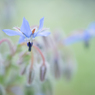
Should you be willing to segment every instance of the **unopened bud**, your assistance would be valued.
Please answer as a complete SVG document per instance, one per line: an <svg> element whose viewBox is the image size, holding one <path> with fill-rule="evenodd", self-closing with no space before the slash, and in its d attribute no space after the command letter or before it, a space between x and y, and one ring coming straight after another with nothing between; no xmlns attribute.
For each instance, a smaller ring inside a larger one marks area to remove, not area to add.
<svg viewBox="0 0 95 95"><path fill-rule="evenodd" d="M46 69L46 65L42 65L40 68L40 80L43 81L44 81L46 73L47 67Z"/></svg>
<svg viewBox="0 0 95 95"><path fill-rule="evenodd" d="M65 76L67 80L71 80L72 76L72 71L68 68L66 68L65 71Z"/></svg>
<svg viewBox="0 0 95 95"><path fill-rule="evenodd" d="M32 68L30 71L29 69L28 76L28 81L27 79L29 85L30 84L31 84L34 78L34 72Z"/></svg>
<svg viewBox="0 0 95 95"><path fill-rule="evenodd" d="M20 75L24 75L26 71L26 66L22 67L21 70Z"/></svg>
<svg viewBox="0 0 95 95"><path fill-rule="evenodd" d="M54 74L55 78L59 79L57 78L59 78L61 73L60 68L59 64L60 66L59 61L58 59L54 59Z"/></svg>

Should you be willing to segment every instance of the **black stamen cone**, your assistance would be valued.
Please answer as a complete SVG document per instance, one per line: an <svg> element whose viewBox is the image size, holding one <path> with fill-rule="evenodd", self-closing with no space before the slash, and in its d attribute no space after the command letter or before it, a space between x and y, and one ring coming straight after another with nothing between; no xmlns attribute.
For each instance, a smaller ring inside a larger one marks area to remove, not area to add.
<svg viewBox="0 0 95 95"><path fill-rule="evenodd" d="M30 45L28 51L31 51L31 47Z"/></svg>
<svg viewBox="0 0 95 95"><path fill-rule="evenodd" d="M29 47L28 52L29 50L30 52L33 45L33 41L32 43L28 42L27 45Z"/></svg>

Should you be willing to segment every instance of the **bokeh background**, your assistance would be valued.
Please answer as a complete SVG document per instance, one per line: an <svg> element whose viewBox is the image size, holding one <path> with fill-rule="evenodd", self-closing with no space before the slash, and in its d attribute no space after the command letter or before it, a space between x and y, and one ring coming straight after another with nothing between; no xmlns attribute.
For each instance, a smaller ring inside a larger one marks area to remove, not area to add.
<svg viewBox="0 0 95 95"><path fill-rule="evenodd" d="M38 25L39 23L39 19L43 17L43 15L45 19L44 22L44 26L50 28L51 33L53 33L55 29L60 29L66 33L66 35L68 35L72 33L72 31L80 29L86 29L90 23L95 21L95 0L0 0L0 39L5 38L10 38L4 33L3 33L2 29L7 29L5 28L11 29L15 26L21 26L23 18L24 17L28 20L30 25ZM83 44L83 42L70 45L70 47L73 51L75 55L77 62L77 70L76 74L70 82L67 82L62 79L58 81L57 82L54 89L55 89L55 95L95 95L95 39L92 39L90 42L90 47L86 49ZM17 43L18 41L18 37L10 37L11 41L12 39L14 43Z"/></svg>

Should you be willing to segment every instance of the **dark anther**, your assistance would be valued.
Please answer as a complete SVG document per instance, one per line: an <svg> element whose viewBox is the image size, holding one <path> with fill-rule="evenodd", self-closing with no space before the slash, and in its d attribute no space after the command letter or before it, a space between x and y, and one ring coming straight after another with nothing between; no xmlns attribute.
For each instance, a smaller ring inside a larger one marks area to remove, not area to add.
<svg viewBox="0 0 95 95"><path fill-rule="evenodd" d="M29 47L28 52L29 50L30 52L33 45L33 41L32 43L28 42L27 45Z"/></svg>

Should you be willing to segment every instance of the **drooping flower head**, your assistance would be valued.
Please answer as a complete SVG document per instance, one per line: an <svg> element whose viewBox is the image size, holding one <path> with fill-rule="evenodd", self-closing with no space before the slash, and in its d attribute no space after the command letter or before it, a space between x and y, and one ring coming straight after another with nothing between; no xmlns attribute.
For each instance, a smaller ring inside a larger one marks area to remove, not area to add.
<svg viewBox="0 0 95 95"><path fill-rule="evenodd" d="M31 51L31 48L33 44L33 39L34 41L35 37L40 36L47 36L51 33L46 31L48 29L43 29L44 17L40 19L40 22L39 27L34 27L32 29L29 25L28 21L24 18L23 19L22 25L21 28L15 27L13 28L17 30L16 31L8 29L4 29L3 31L8 35L10 36L14 36L19 35L20 36L19 43L27 42L27 46L29 47L29 51Z"/></svg>
<svg viewBox="0 0 95 95"><path fill-rule="evenodd" d="M78 42L84 41L86 46L88 46L88 43L91 38L95 37L95 22L93 23L91 23L88 27L87 29L79 31L76 31L70 36L65 39L64 39L63 43L66 45L68 45Z"/></svg>

